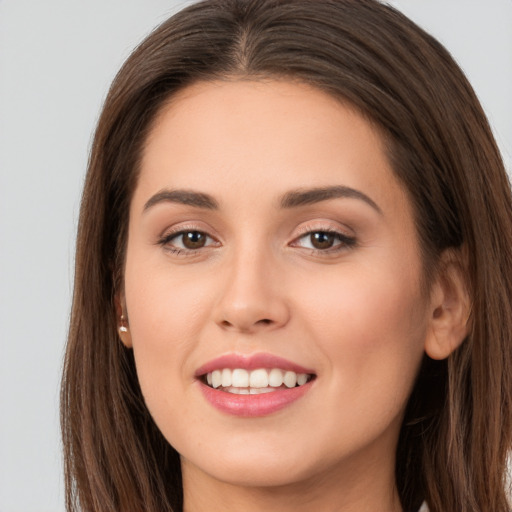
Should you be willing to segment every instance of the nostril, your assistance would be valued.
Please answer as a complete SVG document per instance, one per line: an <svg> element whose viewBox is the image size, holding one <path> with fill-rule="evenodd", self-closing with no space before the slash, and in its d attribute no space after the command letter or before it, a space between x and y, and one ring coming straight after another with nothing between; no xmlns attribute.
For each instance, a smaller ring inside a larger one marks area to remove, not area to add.
<svg viewBox="0 0 512 512"><path fill-rule="evenodd" d="M251 325L250 324L246 325L241 322L239 323L230 322L229 320L222 320L219 325L225 329L235 329L243 331L249 331L258 326L269 326L275 323L272 319L264 318L259 320L258 320Z"/></svg>

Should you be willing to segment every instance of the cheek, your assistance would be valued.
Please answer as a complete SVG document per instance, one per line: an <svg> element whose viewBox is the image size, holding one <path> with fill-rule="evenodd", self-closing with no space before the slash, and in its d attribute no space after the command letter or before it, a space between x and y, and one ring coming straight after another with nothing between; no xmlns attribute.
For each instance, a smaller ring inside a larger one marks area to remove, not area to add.
<svg viewBox="0 0 512 512"><path fill-rule="evenodd" d="M127 260L125 275L125 290L128 314L133 338L141 345L153 344L157 346L162 343L168 351L171 340L176 351L181 349L194 334L198 334L202 319L207 313L206 303L211 295L207 282L198 279L193 272L185 272L174 269L164 259L156 257L154 261L143 252L139 255L135 249Z"/></svg>
<svg viewBox="0 0 512 512"><path fill-rule="evenodd" d="M311 298L301 306L309 319L304 328L310 330L310 336L317 340L327 362L333 388L346 392L348 401L351 396L363 401L367 395L369 401L383 399L391 393L402 401L406 400L412 386L423 352L424 341L427 333L426 302L421 293L416 272L380 271L375 267L371 272L352 269L329 280L329 285L323 288L322 294L317 290L302 291L298 295ZM373 391L367 391L375 384Z"/></svg>
<svg viewBox="0 0 512 512"><path fill-rule="evenodd" d="M159 411L169 410L172 395L185 393L187 384L192 380L189 368L183 364L195 350L201 326L207 313L205 302L208 295L206 290L189 279L177 279L176 274L164 265L146 261L142 265L136 251L132 251L127 260L125 272L125 286L126 304L138 377L142 391L152 415L159 417Z"/></svg>

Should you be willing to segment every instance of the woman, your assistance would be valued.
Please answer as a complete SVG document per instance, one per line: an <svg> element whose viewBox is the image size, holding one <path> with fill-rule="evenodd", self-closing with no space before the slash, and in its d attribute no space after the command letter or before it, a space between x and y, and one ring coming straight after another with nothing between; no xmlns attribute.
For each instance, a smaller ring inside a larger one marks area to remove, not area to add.
<svg viewBox="0 0 512 512"><path fill-rule="evenodd" d="M508 511L505 488L506 458L511 442L511 296L512 203L506 173L480 105L464 76L443 47L397 11L372 0L254 0L212 0L186 8L157 29L130 57L114 81L98 125L83 196L77 247L75 290L62 393L62 415L69 510L154 511L249 510L354 510L417 511L422 505L432 511Z"/></svg>

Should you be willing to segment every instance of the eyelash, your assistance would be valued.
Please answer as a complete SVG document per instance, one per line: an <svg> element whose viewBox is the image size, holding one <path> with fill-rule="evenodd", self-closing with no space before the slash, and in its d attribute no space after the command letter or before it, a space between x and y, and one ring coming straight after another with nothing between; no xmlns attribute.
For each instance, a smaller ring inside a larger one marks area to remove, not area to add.
<svg viewBox="0 0 512 512"><path fill-rule="evenodd" d="M314 234L320 234L332 235L339 243L333 247L325 248L327 249L306 248L311 254L320 255L326 255L335 254L352 249L357 245L357 241L355 237L349 236L331 228L305 227L301 234L292 241L291 246L298 246L297 242L309 236L310 237ZM212 244L207 245L194 249L173 247L170 243L175 239L188 233L195 233L206 236L206 238L218 243L216 240L205 232L192 227L193 228L182 228L177 231L166 234L159 238L157 243L166 249L166 251L178 256L192 256L197 255L200 250L209 248Z"/></svg>
<svg viewBox="0 0 512 512"><path fill-rule="evenodd" d="M355 248L357 244L357 241L355 237L347 235L330 227L324 228L311 226L307 226L302 230L302 233L297 236L292 243L292 245L296 245L297 241L310 237L314 234L325 234L334 236L335 240L339 242L337 245L326 249L318 249L314 248L308 249L313 255L335 255L348 250Z"/></svg>
<svg viewBox="0 0 512 512"><path fill-rule="evenodd" d="M167 251L174 255L181 256L193 256L197 254L200 249L204 249L210 246L205 246L195 249L191 249L174 247L170 245L171 241L184 235L188 233L197 233L206 236L209 240L217 241L205 232L200 230L196 228L190 227L192 228L182 228L176 231L168 233L160 237L157 243L163 247Z"/></svg>

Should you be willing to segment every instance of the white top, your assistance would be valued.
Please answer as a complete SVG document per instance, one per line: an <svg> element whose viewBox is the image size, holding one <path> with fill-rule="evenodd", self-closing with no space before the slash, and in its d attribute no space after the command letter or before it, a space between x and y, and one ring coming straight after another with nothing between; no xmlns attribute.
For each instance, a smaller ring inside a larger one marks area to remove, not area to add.
<svg viewBox="0 0 512 512"><path fill-rule="evenodd" d="M429 510L427 505L424 501L420 508L418 512L429 512Z"/></svg>

